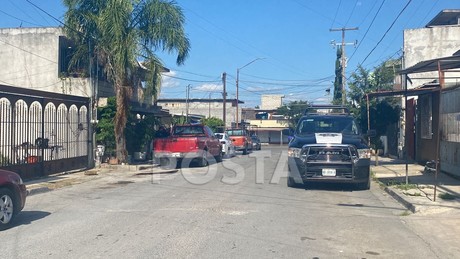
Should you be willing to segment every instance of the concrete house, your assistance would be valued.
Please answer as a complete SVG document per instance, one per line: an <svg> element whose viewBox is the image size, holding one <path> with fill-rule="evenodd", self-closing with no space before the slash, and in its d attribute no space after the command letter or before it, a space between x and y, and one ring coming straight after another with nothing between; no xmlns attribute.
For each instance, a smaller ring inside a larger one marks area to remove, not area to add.
<svg viewBox="0 0 460 259"><path fill-rule="evenodd" d="M406 144L407 155L411 158L420 163L436 159L436 148L438 144L438 134L440 152L441 170L460 176L460 101L460 73L458 69L460 62L460 10L443 10L423 28L404 30L404 63L402 74L407 76L404 80L408 90L414 92L421 90L413 97L408 97L406 110L405 131L401 131L400 145ZM439 91L427 92L422 89L433 89L437 87Z"/></svg>
<svg viewBox="0 0 460 259"><path fill-rule="evenodd" d="M115 95L114 90L112 85L108 83L101 69L98 69L94 63L91 74L88 67L80 67L70 71L68 67L73 51L73 44L64 35L62 28L58 27L40 27L38 28L12 28L0 29L0 39L1 43L0 54L0 64L2 68L0 79L2 84L7 85L43 91L97 99L109 97ZM148 112L147 107L155 105L153 97L144 97L142 85L139 81L132 93L131 103L134 108L144 112ZM142 64L139 64L139 71L143 70ZM150 107L151 112L157 108Z"/></svg>
<svg viewBox="0 0 460 259"><path fill-rule="evenodd" d="M224 120L224 113L225 117L226 127L230 128L236 120L236 99L226 99L225 104L225 111L224 108L224 99L202 98L192 98L188 99L180 98L162 98L157 100L157 104L166 109L174 116L188 116L196 120L203 118L215 117ZM243 118L241 116L242 109L241 108L238 110L239 118ZM238 100L240 104L244 104L244 101Z"/></svg>
<svg viewBox="0 0 460 259"><path fill-rule="evenodd" d="M90 167L94 166L95 149L93 125L97 123L95 109L99 103L100 107L108 97L115 95L113 88L99 68L93 63L92 68L81 66L70 71L68 66L75 46L64 36L62 28L53 27L51 28L8 28L0 29L0 108L0 166L16 171L27 178L42 175ZM131 111L140 115L151 114L158 116L169 116L169 114L156 105L154 97L145 97L142 82L143 66L139 62L138 84L134 87L130 105Z"/></svg>
<svg viewBox="0 0 460 259"><path fill-rule="evenodd" d="M276 110L283 105L282 100L285 97L282 95L261 95L261 105L259 109L243 109L242 118L252 133L258 135L262 143L275 144L288 144L288 137L282 134L283 129L287 129L289 127L288 120L282 115L277 115Z"/></svg>

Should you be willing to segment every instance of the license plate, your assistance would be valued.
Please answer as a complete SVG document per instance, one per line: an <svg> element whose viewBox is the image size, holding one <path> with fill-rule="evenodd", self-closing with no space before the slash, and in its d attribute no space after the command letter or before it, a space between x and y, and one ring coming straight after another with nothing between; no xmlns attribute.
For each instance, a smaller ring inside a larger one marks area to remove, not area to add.
<svg viewBox="0 0 460 259"><path fill-rule="evenodd" d="M173 157L177 157L175 158L180 157L181 157L181 153L172 153L171 156Z"/></svg>
<svg viewBox="0 0 460 259"><path fill-rule="evenodd" d="M336 169L322 169L322 175L325 176L336 176Z"/></svg>

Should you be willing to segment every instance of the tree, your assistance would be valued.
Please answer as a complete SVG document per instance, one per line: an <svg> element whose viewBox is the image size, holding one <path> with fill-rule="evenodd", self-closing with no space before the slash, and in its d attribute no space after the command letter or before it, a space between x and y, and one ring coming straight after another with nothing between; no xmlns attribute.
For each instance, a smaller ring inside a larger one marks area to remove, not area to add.
<svg viewBox="0 0 460 259"><path fill-rule="evenodd" d="M341 48L337 48L337 58L335 64L335 75L334 88L332 104L342 104L342 65L341 67L342 53Z"/></svg>
<svg viewBox="0 0 460 259"><path fill-rule="evenodd" d="M208 118L203 118L201 121L203 124L209 127L213 130L214 133L222 131L224 127L224 123L223 120L220 119L215 117L210 117Z"/></svg>
<svg viewBox="0 0 460 259"><path fill-rule="evenodd" d="M304 113L306 109L310 104L306 101L293 101L288 104L280 107L279 107L276 112L277 114L284 115L289 121L289 125L291 128L295 128L297 124L298 121Z"/></svg>
<svg viewBox="0 0 460 259"><path fill-rule="evenodd" d="M348 96L351 102L351 110L356 117L360 126L361 130L366 131L368 127L367 107L366 98L366 94L371 92L392 90L395 71L394 67L387 65L396 63L399 60L389 60L381 64L372 71L366 69L361 66L352 74L350 79ZM386 129L389 124L396 123L399 119L400 108L398 101L393 98L383 98L381 99L371 99L369 111L371 120L370 121L371 129L376 129L377 133L377 138L372 139L371 142L375 145L379 136L386 134Z"/></svg>
<svg viewBox="0 0 460 259"><path fill-rule="evenodd" d="M114 123L114 128L116 147L116 155L120 162L125 162L127 158L125 129L128 118L129 100L133 86L140 84L139 65L140 61L147 68L145 85L146 89L145 96L156 96L159 90L161 79L161 72L164 66L154 52L158 51L177 52L177 65L183 64L188 55L190 47L189 41L185 34L183 26L185 20L181 8L176 3L163 0L64 0L64 4L68 9L65 14L65 31L67 36L77 45L71 62L72 66L81 67L82 63L95 64L101 66L108 80L113 84L116 96L116 113Z"/></svg>
<svg viewBox="0 0 460 259"><path fill-rule="evenodd" d="M114 127L113 118L115 117L116 111L116 99L113 97L109 97L107 103L106 107L98 107L98 119L99 121L96 128L96 138L97 144L101 144L105 146L105 153L111 157L116 149Z"/></svg>

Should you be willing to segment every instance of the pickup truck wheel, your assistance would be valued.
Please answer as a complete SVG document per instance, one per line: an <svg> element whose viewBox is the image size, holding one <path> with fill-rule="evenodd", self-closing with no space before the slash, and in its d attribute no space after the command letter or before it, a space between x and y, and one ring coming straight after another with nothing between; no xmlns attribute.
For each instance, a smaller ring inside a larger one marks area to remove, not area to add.
<svg viewBox="0 0 460 259"><path fill-rule="evenodd" d="M174 159L166 158L160 158L160 166L163 168L169 169L173 169L176 168L176 161Z"/></svg>
<svg viewBox="0 0 460 259"><path fill-rule="evenodd" d="M207 161L206 157L201 157L197 159L198 163L198 166L202 167L206 167L208 164L208 159Z"/></svg>
<svg viewBox="0 0 460 259"><path fill-rule="evenodd" d="M288 177L287 180L287 185L288 187L297 188L302 187L302 184L298 183L296 183L293 177Z"/></svg>
<svg viewBox="0 0 460 259"><path fill-rule="evenodd" d="M369 177L366 182L360 183L359 183L357 187L358 187L359 190L369 190L370 188L370 177Z"/></svg>
<svg viewBox="0 0 460 259"><path fill-rule="evenodd" d="M247 155L248 153L248 149L247 145L246 145L243 151L243 155Z"/></svg>
<svg viewBox="0 0 460 259"><path fill-rule="evenodd" d="M223 154L221 151L215 158L216 162L222 162L223 158Z"/></svg>

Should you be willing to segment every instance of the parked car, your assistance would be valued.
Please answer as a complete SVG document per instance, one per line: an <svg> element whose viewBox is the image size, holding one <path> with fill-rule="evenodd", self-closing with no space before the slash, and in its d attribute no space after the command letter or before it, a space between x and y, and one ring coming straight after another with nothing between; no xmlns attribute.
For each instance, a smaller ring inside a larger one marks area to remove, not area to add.
<svg viewBox="0 0 460 259"><path fill-rule="evenodd" d="M248 154L248 150L252 150L252 143L251 139L247 130L243 129L227 129L226 132L232 141L237 151L242 151L244 155Z"/></svg>
<svg viewBox="0 0 460 259"><path fill-rule="evenodd" d="M254 150L261 150L261 142L258 136L254 135L252 136L251 137L253 149Z"/></svg>
<svg viewBox="0 0 460 259"><path fill-rule="evenodd" d="M0 229L7 228L11 223L19 212L24 208L27 194L27 190L20 176L13 172L5 170L0 169Z"/></svg>
<svg viewBox="0 0 460 259"><path fill-rule="evenodd" d="M218 138L220 141L222 145L222 152L223 156L228 155L226 156L231 157L235 156L235 147L232 141L229 137L227 133L215 133L215 134Z"/></svg>
<svg viewBox="0 0 460 259"><path fill-rule="evenodd" d="M185 159L190 160L195 160L201 166L206 166L209 164L209 160L213 158L218 162L222 162L222 145L211 129L207 126L199 124L188 124L184 125L177 125L173 127L168 137L155 139L153 145L153 151L155 160L162 166L170 168L175 168L179 163Z"/></svg>

